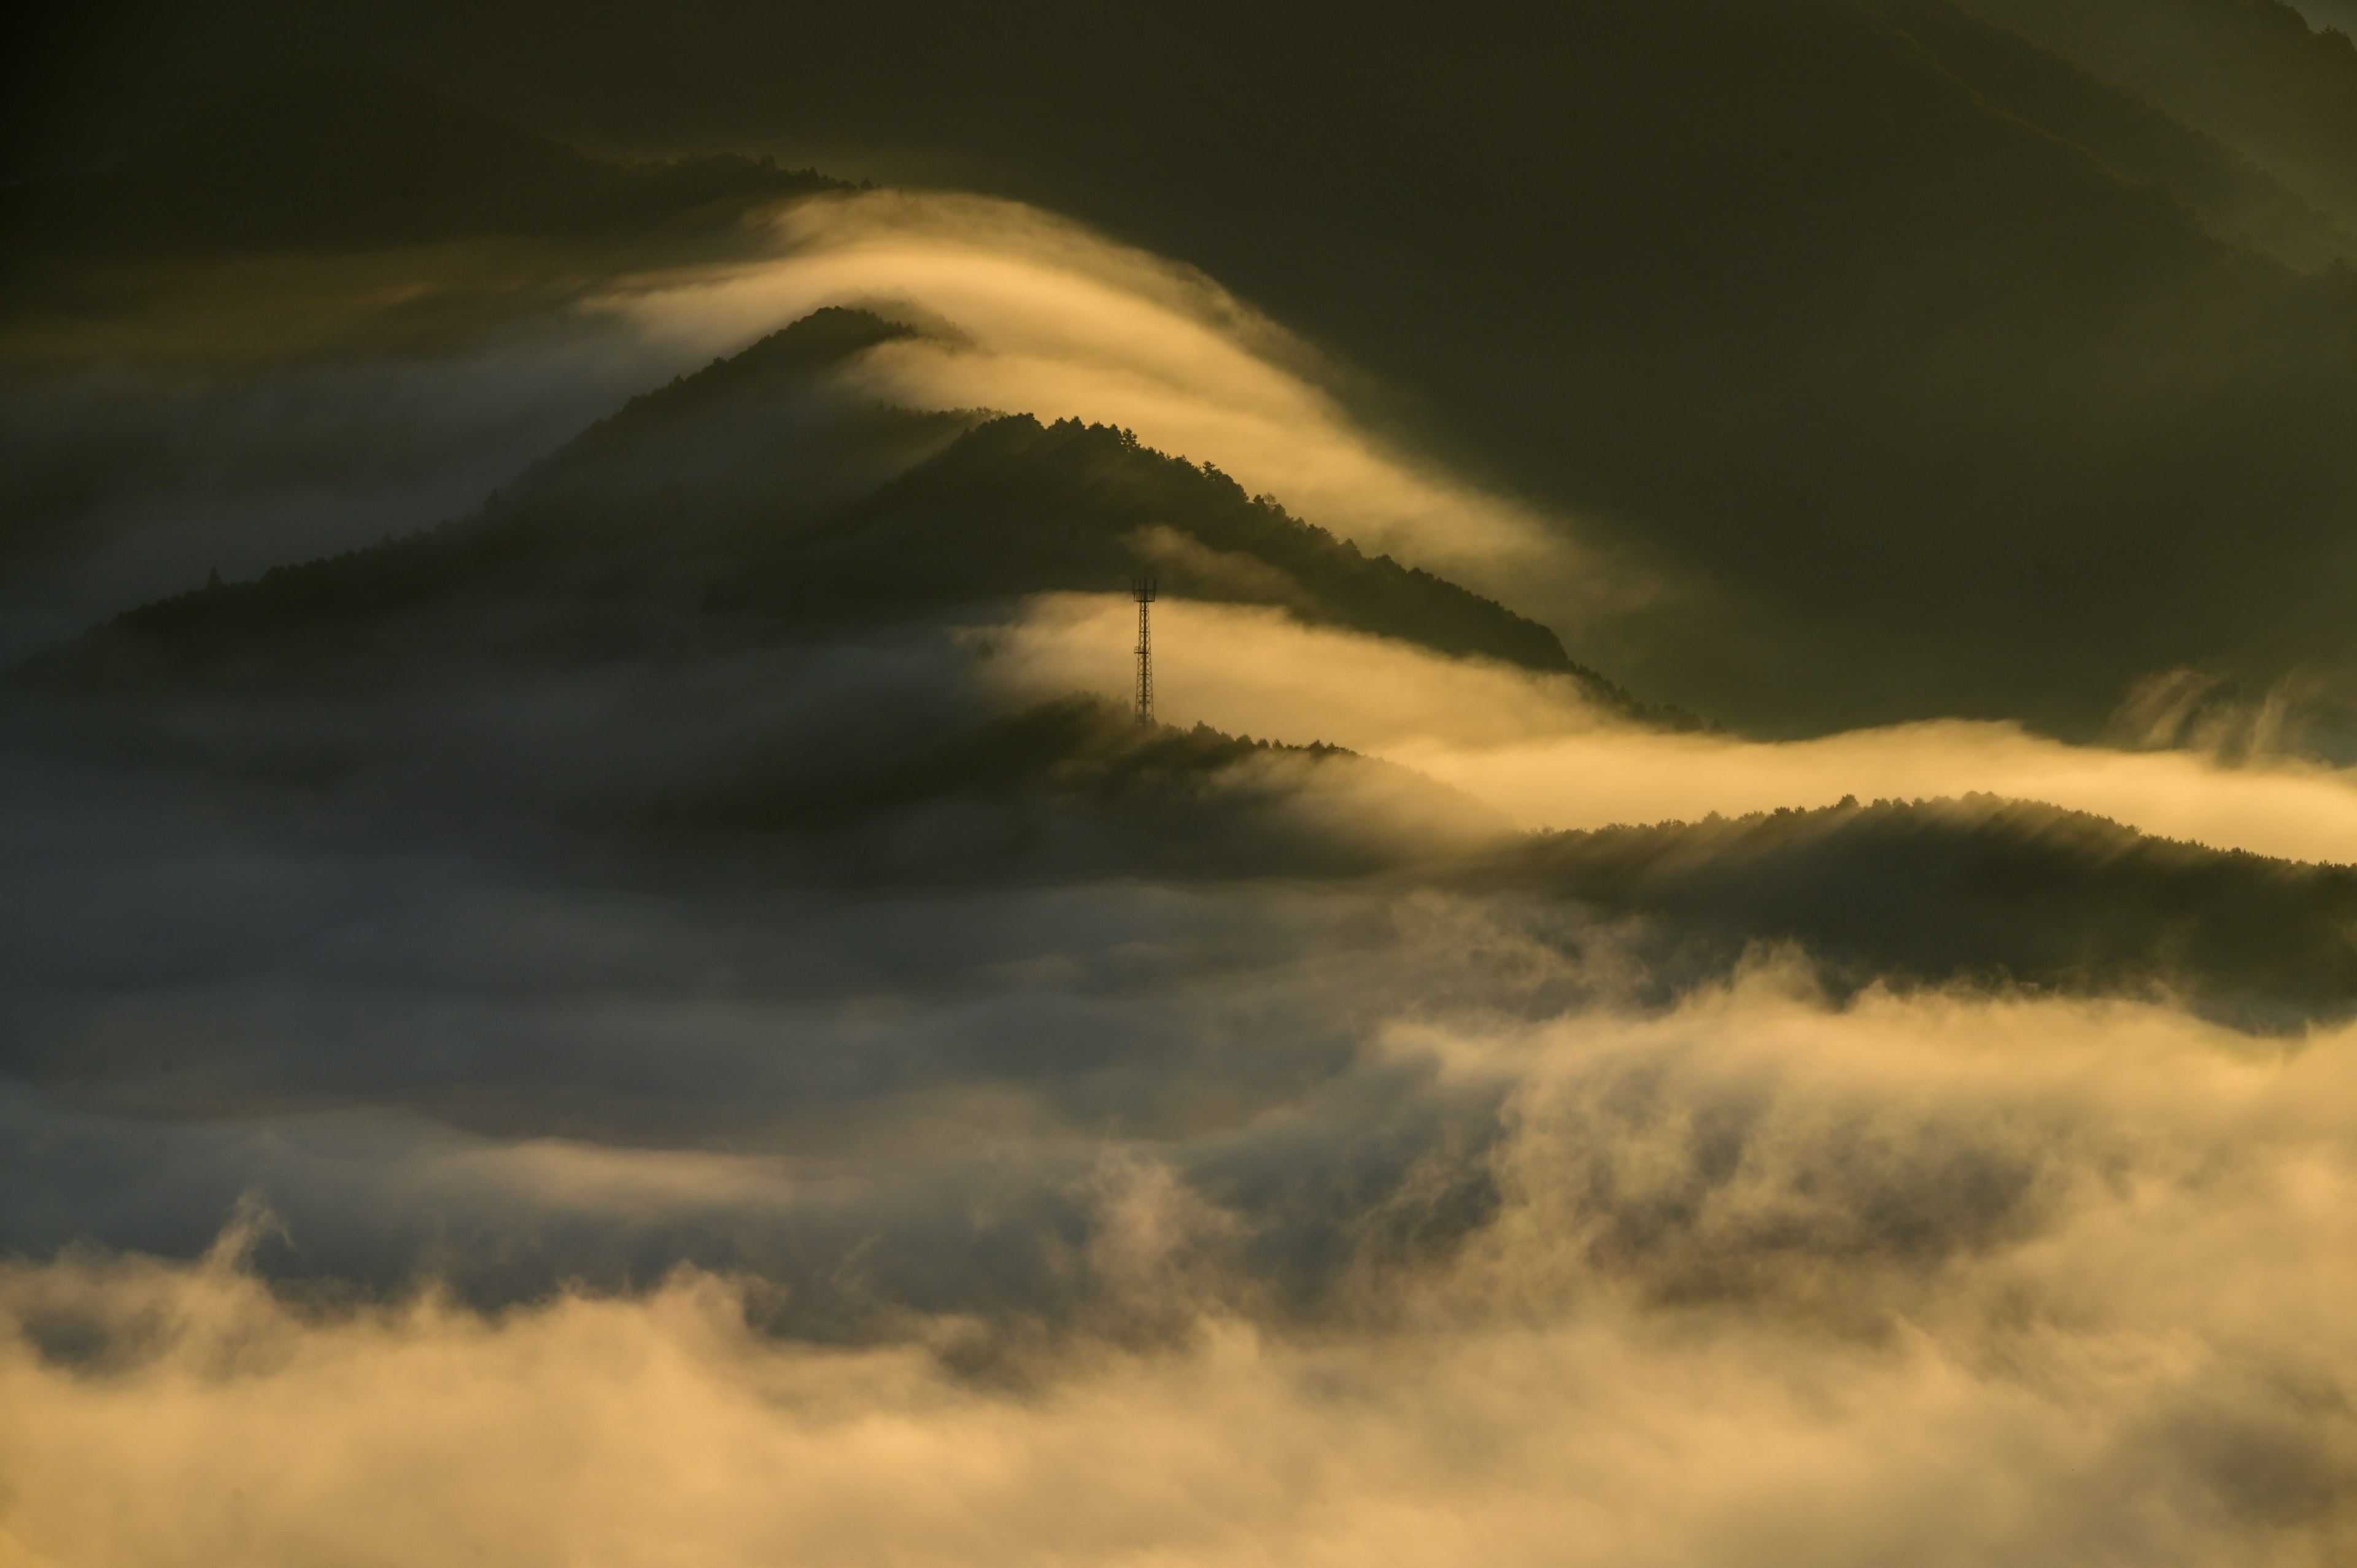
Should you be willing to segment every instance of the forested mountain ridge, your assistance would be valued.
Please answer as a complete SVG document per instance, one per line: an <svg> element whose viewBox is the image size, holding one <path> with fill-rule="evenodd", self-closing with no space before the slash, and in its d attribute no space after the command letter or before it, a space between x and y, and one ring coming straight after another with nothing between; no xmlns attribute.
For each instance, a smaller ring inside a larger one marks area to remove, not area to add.
<svg viewBox="0 0 2357 1568"><path fill-rule="evenodd" d="M1856 985L1872 978L1937 983L1958 980L2131 996L2166 992L2206 1015L2247 1029L2288 1030L2357 1015L2357 867L2298 864L2162 839L2084 812L1984 795L1953 800L1847 801L1831 808L1538 835L1500 860L1491 874L1600 908L1664 922L1691 961L1726 963L1755 941L1788 941L1809 952L1831 981Z"/></svg>
<svg viewBox="0 0 2357 1568"><path fill-rule="evenodd" d="M837 367L914 330L870 313L828 308L631 403L543 460L471 518L331 558L275 567L252 582L215 585L134 609L31 667L66 679L141 668L190 671L266 655L286 637L320 650L389 636L466 639L469 626L512 628L520 612L564 626L565 639L630 639L660 621L672 634L813 638L963 605L981 606L1049 591L1126 593L1132 577L1152 572L1171 596L1278 607L1306 620L1577 677L1603 704L1655 723L1691 724L1684 715L1647 710L1610 681L1572 661L1553 632L1433 574L1359 549L1216 470L1148 449L1127 432L1071 419L918 413L839 396L828 377ZM402 633L400 622L431 613L436 628Z"/></svg>
<svg viewBox="0 0 2357 1568"><path fill-rule="evenodd" d="M1621 705L1631 699L1593 671L1573 663L1553 632L1454 584L1383 555L1367 557L1348 541L1291 516L1274 499L1250 496L1227 474L1146 448L1128 432L1069 418L1046 424L1023 413L990 421L810 533L748 542L748 571L728 590L733 603L799 592L813 600L848 585L851 600L992 597L1046 589L1104 591L1146 570L1157 573L1166 590L1185 597L1282 606L1309 620L1404 639L1444 652L1492 658L1536 670L1575 673Z"/></svg>

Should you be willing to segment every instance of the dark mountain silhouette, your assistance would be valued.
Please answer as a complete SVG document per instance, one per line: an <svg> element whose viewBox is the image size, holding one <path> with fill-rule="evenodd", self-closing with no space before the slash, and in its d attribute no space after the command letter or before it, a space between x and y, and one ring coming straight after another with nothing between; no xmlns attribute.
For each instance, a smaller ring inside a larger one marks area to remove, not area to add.
<svg viewBox="0 0 2357 1568"><path fill-rule="evenodd" d="M38 666L57 674L238 666L263 679L283 663L289 678L382 657L405 618L431 648L479 635L511 639L521 615L538 616L554 648L611 650L722 628L730 637L815 638L937 610L1054 590L1125 592L1133 575L1154 570L1174 596L1280 606L1304 619L1580 677L1603 702L1642 714L1628 693L1569 660L1554 633L1451 583L1351 545L1215 471L1144 448L1127 432L1067 420L1045 426L1028 414L969 420L829 402L823 373L851 357L910 331L866 313L828 309L630 405L549 457L475 518L339 556L272 570L254 582L208 588L136 609ZM906 470L845 506L838 496L898 463Z"/></svg>
<svg viewBox="0 0 2357 1568"><path fill-rule="evenodd" d="M1511 877L1612 911L1658 918L1688 965L1725 966L1756 940L1802 943L1838 985L1854 986L1878 977L1938 983L1960 979L2114 995L2169 993L2206 1015L2249 1030L2283 1031L2357 1015L2357 867L2302 865L2156 838L2094 816L2035 803L1974 796L1953 800L1848 802L1835 808L1541 835L1513 858Z"/></svg>

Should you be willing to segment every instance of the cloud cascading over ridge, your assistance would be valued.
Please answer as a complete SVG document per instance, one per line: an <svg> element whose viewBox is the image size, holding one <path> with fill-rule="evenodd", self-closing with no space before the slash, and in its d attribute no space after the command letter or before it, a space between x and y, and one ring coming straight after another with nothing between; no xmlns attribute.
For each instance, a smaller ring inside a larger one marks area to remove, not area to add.
<svg viewBox="0 0 2357 1568"><path fill-rule="evenodd" d="M888 191L799 201L777 219L778 256L700 275L648 278L606 296L602 306L657 339L722 353L827 304L862 304L941 326L942 333L887 345L863 357L851 386L883 400L928 408L982 407L1108 423L1134 430L1147 446L1211 464L1362 543L1506 596L1544 619L1645 592L1642 584L1577 548L1523 504L1398 452L1356 418L1338 394L1351 380L1312 349L1192 268L1111 242L1072 222L1017 203L958 194Z"/></svg>

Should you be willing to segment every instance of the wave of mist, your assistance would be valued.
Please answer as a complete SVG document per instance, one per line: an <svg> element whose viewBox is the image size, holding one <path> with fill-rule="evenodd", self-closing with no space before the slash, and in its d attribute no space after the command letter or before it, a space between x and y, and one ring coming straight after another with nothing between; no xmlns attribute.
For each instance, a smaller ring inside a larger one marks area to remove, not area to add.
<svg viewBox="0 0 2357 1568"><path fill-rule="evenodd" d="M1548 618L1643 593L1642 585L1573 542L1563 523L1405 454L1367 427L1346 404L1351 377L1197 271L1105 239L1071 221L1017 203L951 193L878 192L798 202L778 218L776 257L707 274L643 279L599 302L639 332L703 352L723 353L825 305L862 305L936 327L936 335L886 346L865 357L849 384L880 400L925 408L987 408L1119 424L1155 448L1210 463L1375 552L1393 553Z"/></svg>

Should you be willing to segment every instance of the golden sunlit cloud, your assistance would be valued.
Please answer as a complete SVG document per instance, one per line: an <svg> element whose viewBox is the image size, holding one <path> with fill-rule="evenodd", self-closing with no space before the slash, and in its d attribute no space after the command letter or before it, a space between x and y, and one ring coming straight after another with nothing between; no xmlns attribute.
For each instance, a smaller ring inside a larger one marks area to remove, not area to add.
<svg viewBox="0 0 2357 1568"><path fill-rule="evenodd" d="M1027 1353L1009 1379L963 1380L941 1357L963 1326L914 1320L892 1341L839 1349L767 1341L747 1328L742 1286L691 1271L636 1297L571 1294L486 1318L430 1294L391 1307L302 1306L269 1294L240 1260L263 1221L249 1215L199 1264L87 1255L0 1269L0 1561L91 1567L491 1560L511 1565L994 1563L1713 1564L1883 1562L1934 1540L1957 1562L2327 1563L2356 1543L2357 1424L2329 1392L2357 1375L2349 1316L2357 1153L2341 1119L2357 1053L2345 1031L2283 1058L2158 1007L1875 993L1835 1012L1770 966L1656 1018L1605 1015L1485 1035L1419 1023L1393 1032L1394 1053L1513 1086L1494 1166L1503 1208L1452 1260L1367 1294L1334 1326L1299 1333L1255 1316L1221 1278L1173 1268L1176 1251L1219 1216L1144 1167L1103 1182L1104 1234L1084 1262L1108 1297L1134 1291L1192 1316L1178 1342L1146 1350L1083 1337Z"/></svg>
<svg viewBox="0 0 2357 1568"><path fill-rule="evenodd" d="M684 277L659 276L606 296L601 306L663 341L722 354L825 305L862 305L944 326L956 335L887 344L862 358L852 384L882 400L926 408L985 408L1111 424L1133 430L1145 445L1215 467L1375 553L1392 553L1543 613L1561 615L1642 589L1625 575L1609 578L1556 522L1393 450L1356 420L1332 389L1343 377L1311 349L1193 269L1108 241L1071 221L1012 202L963 195L882 192L799 202L778 218L779 254L764 262Z"/></svg>
<svg viewBox="0 0 2357 1568"><path fill-rule="evenodd" d="M1164 719L1301 743L1318 739L1398 761L1457 787L1527 828L1571 829L1835 804L1843 798L1936 799L1979 791L2093 812L2162 836L2310 862L2357 862L2357 774L2284 758L2231 767L2197 753L2128 751L2050 741L2011 724L1942 720L1779 744L1646 729L1600 706L1575 678L1486 661L1449 659L1404 643L1300 624L1279 610L1167 600L1157 606L1157 709ZM993 664L997 678L1034 694L1082 688L1117 696L1127 689L1130 605L1114 596L1053 596L1039 599Z"/></svg>

